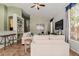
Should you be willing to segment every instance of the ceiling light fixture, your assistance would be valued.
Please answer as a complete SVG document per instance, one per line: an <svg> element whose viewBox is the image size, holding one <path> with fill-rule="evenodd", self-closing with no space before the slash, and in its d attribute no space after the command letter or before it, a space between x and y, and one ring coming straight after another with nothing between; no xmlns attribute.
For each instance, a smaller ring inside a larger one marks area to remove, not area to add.
<svg viewBox="0 0 79 59"><path fill-rule="evenodd" d="M41 7L45 7L45 5L40 3L32 3L34 4L30 7L32 8L36 7L38 11L40 8Z"/></svg>

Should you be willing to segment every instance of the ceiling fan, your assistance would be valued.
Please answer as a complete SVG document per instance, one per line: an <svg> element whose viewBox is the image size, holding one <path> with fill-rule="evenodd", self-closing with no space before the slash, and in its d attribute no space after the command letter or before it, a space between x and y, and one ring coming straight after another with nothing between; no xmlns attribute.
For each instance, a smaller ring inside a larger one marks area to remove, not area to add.
<svg viewBox="0 0 79 59"><path fill-rule="evenodd" d="M30 7L32 8L36 7L38 11L40 8L41 7L45 7L45 5L40 3L32 3L34 4Z"/></svg>

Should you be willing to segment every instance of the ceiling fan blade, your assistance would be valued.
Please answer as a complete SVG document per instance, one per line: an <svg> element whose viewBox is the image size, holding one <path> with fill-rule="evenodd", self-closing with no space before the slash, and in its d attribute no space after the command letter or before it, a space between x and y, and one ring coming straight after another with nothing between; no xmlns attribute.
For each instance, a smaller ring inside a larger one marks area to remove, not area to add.
<svg viewBox="0 0 79 59"><path fill-rule="evenodd" d="M38 4L41 6L45 7L45 5L43 4Z"/></svg>
<svg viewBox="0 0 79 59"><path fill-rule="evenodd" d="M37 5L33 5L33 6L30 7L32 8L36 6Z"/></svg>
<svg viewBox="0 0 79 59"><path fill-rule="evenodd" d="M39 7L37 6L38 11L39 9Z"/></svg>

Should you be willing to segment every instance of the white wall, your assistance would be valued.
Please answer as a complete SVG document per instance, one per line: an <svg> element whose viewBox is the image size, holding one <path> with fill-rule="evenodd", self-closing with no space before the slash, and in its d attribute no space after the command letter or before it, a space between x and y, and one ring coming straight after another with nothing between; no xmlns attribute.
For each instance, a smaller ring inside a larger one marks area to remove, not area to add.
<svg viewBox="0 0 79 59"><path fill-rule="evenodd" d="M36 25L37 24L44 24L45 25L45 29L44 33L47 34L48 32L49 29L50 31L49 26L49 22L50 22L48 18L42 15L36 14L38 15L34 15L30 16L30 31L35 34L37 34Z"/></svg>
<svg viewBox="0 0 79 59"><path fill-rule="evenodd" d="M55 23L60 20L63 19L63 26L64 24L63 28L63 32L62 30L63 34L65 34L65 27L66 29L65 25L66 21L65 23L66 18L65 13L65 8L62 8L59 13L58 12L54 18L54 22L53 20L54 24L53 23L54 27L54 32L56 32L55 27Z"/></svg>
<svg viewBox="0 0 79 59"><path fill-rule="evenodd" d="M48 26L48 23L50 21L50 19L54 17L54 20L53 20L53 26L54 28L53 29L54 29L54 32L56 32L56 30L55 30L55 22L59 21L60 20L63 19L63 24L64 24L62 33L63 32L63 34L65 34L65 30L67 27L66 27L66 11L65 11L65 7L61 7L62 8L56 9L56 12L58 10L60 11L53 15L53 14L49 18L43 17L43 15L40 15L40 16L38 15L37 17L35 14L34 16L31 16L31 24L30 25L31 27L30 27L31 31L34 31L35 32L36 30L34 28L37 28L35 26L36 23L42 23L43 22L43 23L46 23L47 26ZM47 29L45 30L46 33ZM49 30L51 30L48 28ZM52 11L54 11L52 10ZM49 12L49 11L48 11ZM52 13L52 12L51 12ZM38 20L37 20L38 19ZM35 24L34 23L35 23ZM34 27L33 27L34 26ZM50 27L50 26L49 26Z"/></svg>
<svg viewBox="0 0 79 59"><path fill-rule="evenodd" d="M65 36L65 41L68 42L69 40L69 22L67 18L67 13L65 9L65 7L63 8L61 8L60 12L55 15L58 15L54 17L54 22L53 20L54 24L53 22L54 28L54 32L56 32L55 27L55 22L59 21L59 20L63 19L63 23L64 27L63 25L63 31L62 31Z"/></svg>

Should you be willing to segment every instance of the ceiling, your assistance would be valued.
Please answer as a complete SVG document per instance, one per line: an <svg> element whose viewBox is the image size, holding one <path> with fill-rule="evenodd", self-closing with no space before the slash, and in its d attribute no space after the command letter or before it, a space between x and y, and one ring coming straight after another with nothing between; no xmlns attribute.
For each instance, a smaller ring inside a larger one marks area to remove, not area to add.
<svg viewBox="0 0 79 59"><path fill-rule="evenodd" d="M46 5L45 7L40 7L40 9L38 10L35 8L29 8L34 4L30 3L7 3L4 5L11 6L15 6L23 9L24 13L26 12L27 13L30 15L38 15L38 14L48 17L52 17L53 15L53 17L58 15L59 14L63 11L64 11L65 7L69 4L63 3L42 3Z"/></svg>

